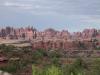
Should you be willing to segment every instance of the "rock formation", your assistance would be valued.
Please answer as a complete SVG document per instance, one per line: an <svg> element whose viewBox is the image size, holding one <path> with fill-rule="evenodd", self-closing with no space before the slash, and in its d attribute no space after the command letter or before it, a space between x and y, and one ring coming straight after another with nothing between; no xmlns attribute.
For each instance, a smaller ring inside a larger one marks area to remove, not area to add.
<svg viewBox="0 0 100 75"><path fill-rule="evenodd" d="M40 48L49 49L67 49L65 50L70 49L92 49L96 46L100 47L100 30L94 29L86 29L81 32L77 32L71 33L70 32L66 30L58 31L50 28L43 31L39 31L32 27L20 28L7 27L5 28L1 28L0 31L0 38L3 39L22 39L31 41L33 48L34 49Z"/></svg>
<svg viewBox="0 0 100 75"><path fill-rule="evenodd" d="M0 38L5 39L22 39L29 40L33 39L34 35L35 35L36 29L32 28L33 27L21 28L17 28L7 27L4 29L3 27L0 31Z"/></svg>

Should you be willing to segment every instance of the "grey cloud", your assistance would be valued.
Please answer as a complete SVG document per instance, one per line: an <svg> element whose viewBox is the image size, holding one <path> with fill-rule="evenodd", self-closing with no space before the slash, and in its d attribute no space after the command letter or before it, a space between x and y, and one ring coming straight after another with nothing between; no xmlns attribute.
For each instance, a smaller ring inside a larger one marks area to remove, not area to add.
<svg viewBox="0 0 100 75"><path fill-rule="evenodd" d="M52 11L62 14L67 15L71 14L70 15L76 14L77 16L78 14L81 15L85 15L83 14L88 15L96 15L94 14L99 15L100 13L100 0L87 0L89 1L85 0L4 0L4 1L6 4L6 6L10 6L14 7L15 6L19 7L23 7L24 10L26 6L26 9L31 9L30 11L30 13L32 9L32 11L37 11L37 10L42 12L46 11L49 12L47 11ZM8 1L8 5L7 3Z"/></svg>
<svg viewBox="0 0 100 75"><path fill-rule="evenodd" d="M29 13L27 14L37 15L41 16L40 15L46 16L53 15L55 18L55 15L60 16L60 17L63 16L65 20L66 19L77 20L78 22L78 20L82 22L91 22L100 23L99 20L100 22L100 0L0 0L0 11L3 15L2 10L6 11L6 10L11 12L12 10L12 13L16 12L20 14L20 13L24 13L23 14L27 12Z"/></svg>

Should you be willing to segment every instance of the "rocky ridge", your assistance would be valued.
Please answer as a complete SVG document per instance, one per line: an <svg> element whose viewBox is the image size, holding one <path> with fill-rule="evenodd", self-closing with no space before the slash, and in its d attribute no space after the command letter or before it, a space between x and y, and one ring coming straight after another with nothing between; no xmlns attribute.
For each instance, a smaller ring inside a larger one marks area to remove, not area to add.
<svg viewBox="0 0 100 75"><path fill-rule="evenodd" d="M32 27L20 28L7 27L5 28L1 28L0 31L0 39L9 39L7 40L11 39L9 40L14 39L22 39L31 41L33 48L34 49L39 48L50 49L48 48L55 49L74 49L72 48L76 49L80 48L85 49L89 48L90 49L95 47L93 46L99 47L100 45L100 30L94 29L86 29L81 32L75 32L71 33L67 30L58 31L50 28L43 31L39 31L36 29Z"/></svg>

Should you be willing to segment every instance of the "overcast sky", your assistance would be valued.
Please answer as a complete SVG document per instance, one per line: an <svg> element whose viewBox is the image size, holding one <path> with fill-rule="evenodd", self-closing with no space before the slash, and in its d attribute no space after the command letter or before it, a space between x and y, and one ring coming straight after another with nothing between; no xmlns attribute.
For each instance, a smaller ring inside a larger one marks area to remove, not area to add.
<svg viewBox="0 0 100 75"><path fill-rule="evenodd" d="M100 29L100 0L0 0L0 26L3 27L9 25L9 26L20 27L24 27L29 25L32 26L36 27L38 29L42 30L48 28L54 28L60 30L64 29L68 29L68 30L73 32L74 31L78 31L82 30L86 28L95 28Z"/></svg>

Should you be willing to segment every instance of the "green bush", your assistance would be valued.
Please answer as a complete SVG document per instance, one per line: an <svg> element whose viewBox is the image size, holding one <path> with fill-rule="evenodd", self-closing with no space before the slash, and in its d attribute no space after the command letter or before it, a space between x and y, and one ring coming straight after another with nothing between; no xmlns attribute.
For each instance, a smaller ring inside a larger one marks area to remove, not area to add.
<svg viewBox="0 0 100 75"><path fill-rule="evenodd" d="M15 47L11 45L9 45L1 44L0 47L0 49L4 51L5 52L9 52L15 49Z"/></svg>
<svg viewBox="0 0 100 75"><path fill-rule="evenodd" d="M34 50L33 57L33 58L38 59L40 59L44 57L45 55L46 57L46 52L44 50L38 49L35 51Z"/></svg>
<svg viewBox="0 0 100 75"><path fill-rule="evenodd" d="M50 51L52 52L48 52L49 59L50 58L56 58L54 57L59 58L61 57L61 55L59 51Z"/></svg>
<svg viewBox="0 0 100 75"><path fill-rule="evenodd" d="M54 66L49 67L46 71L46 75L62 75L63 74L62 70L58 67Z"/></svg>
<svg viewBox="0 0 100 75"><path fill-rule="evenodd" d="M37 67L33 65L32 66L32 75L44 75L44 73L42 69L40 69Z"/></svg>
<svg viewBox="0 0 100 75"><path fill-rule="evenodd" d="M33 64L32 66L32 75L38 75L38 72L35 66Z"/></svg>
<svg viewBox="0 0 100 75"><path fill-rule="evenodd" d="M16 65L11 64L5 67L0 67L0 70L11 73L16 73L17 69L18 71L18 66Z"/></svg>

